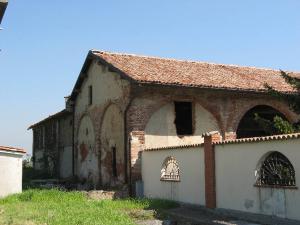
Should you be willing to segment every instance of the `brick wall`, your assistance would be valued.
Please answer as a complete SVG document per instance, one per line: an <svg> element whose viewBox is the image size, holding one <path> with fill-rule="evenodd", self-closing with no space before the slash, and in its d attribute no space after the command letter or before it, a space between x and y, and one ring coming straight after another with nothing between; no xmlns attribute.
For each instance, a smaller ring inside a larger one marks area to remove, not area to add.
<svg viewBox="0 0 300 225"><path fill-rule="evenodd" d="M139 154L138 152L143 150L144 142L143 133L147 124L153 113L165 104L175 101L191 101L199 103L205 109L213 115L217 122L220 129L222 138L226 140L235 139L236 137L236 131L240 120L247 111L257 105L266 105L271 106L281 112L291 121L297 121L297 115L290 111L287 105L274 99L266 94L260 93L244 93L224 91L203 90L190 88L180 88L180 92L177 88L158 86L137 86L132 88L132 95L135 96L128 110L127 119L127 131L129 135L133 131L132 137L136 137L134 143L131 143L131 156L132 167L134 171L135 177L139 178L141 173L139 163Z"/></svg>

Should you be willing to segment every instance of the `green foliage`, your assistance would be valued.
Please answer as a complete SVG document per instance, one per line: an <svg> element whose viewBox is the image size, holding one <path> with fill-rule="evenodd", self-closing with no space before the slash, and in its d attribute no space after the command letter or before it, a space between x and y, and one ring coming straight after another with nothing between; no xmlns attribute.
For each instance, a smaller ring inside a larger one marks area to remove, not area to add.
<svg viewBox="0 0 300 225"><path fill-rule="evenodd" d="M295 89L296 93L283 93L275 90L274 88L267 84L265 84L265 86L270 94L279 100L287 102L289 106L295 113L300 114L300 79L294 77L287 73L283 71L280 71L282 76L286 82L292 86ZM256 117L257 121L265 130L271 134L269 135L276 134L284 134L291 133L300 132L300 129L299 122L293 124L288 121L287 121L280 117L277 116L273 118L273 124L271 125L267 122L266 121L262 121L262 118Z"/></svg>
<svg viewBox="0 0 300 225"><path fill-rule="evenodd" d="M273 119L275 131L279 134L285 134L294 133L298 131L298 127L296 127L288 121L278 116L275 116Z"/></svg>
<svg viewBox="0 0 300 225"><path fill-rule="evenodd" d="M0 225L10 225L36 225L40 224L55 225L76 225L80 224L85 225L113 225L122 224L127 225L135 224L134 218L145 218L141 211L150 209L154 212L178 206L176 202L161 200L138 199L115 200L103 200L99 201L88 199L83 192L67 192L54 189L50 190L40 190L36 189L32 190L27 190L20 194L13 195L3 199L0 199ZM147 218L150 216L157 216L155 212L154 215L150 213Z"/></svg>
<svg viewBox="0 0 300 225"><path fill-rule="evenodd" d="M260 128L262 128L267 135L286 134L300 132L300 128L299 125L293 124L279 116L275 116L273 119L273 121L260 117L256 112L255 116L254 120L255 120Z"/></svg>
<svg viewBox="0 0 300 225"><path fill-rule="evenodd" d="M300 79L298 78L293 77L289 74L283 71L279 71L281 72L281 75L288 84L289 84L295 89L296 93L283 93L276 90L271 86L267 84L265 84L265 86L270 94L279 100L287 102L289 106L295 113L300 114Z"/></svg>

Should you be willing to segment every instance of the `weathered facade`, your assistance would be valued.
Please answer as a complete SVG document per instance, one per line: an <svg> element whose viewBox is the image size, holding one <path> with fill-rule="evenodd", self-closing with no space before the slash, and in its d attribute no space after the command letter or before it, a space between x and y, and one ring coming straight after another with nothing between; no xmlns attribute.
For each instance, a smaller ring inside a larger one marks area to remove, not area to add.
<svg viewBox="0 0 300 225"><path fill-rule="evenodd" d="M8 4L8 0L0 0L0 24L1 24L4 14Z"/></svg>
<svg viewBox="0 0 300 225"><path fill-rule="evenodd" d="M82 184L87 184L89 188L94 188L106 186L117 186L129 183L133 183L141 178L141 163L140 154L145 148L162 147L195 144L203 141L201 134L215 129L220 132L224 140L235 139L238 128L246 132L248 131L239 127L240 121L248 111L257 106L270 107L290 121L298 121L298 116L291 111L286 104L275 99L267 94L264 86L265 81L279 91L293 93L293 89L282 79L278 71L245 67L231 66L140 56L91 51L88 55L71 95L67 102L67 109L73 112L68 116L74 119L73 126L66 130L67 134L63 134L65 129L58 135L66 135L73 140L73 155L69 160L74 168L72 175L77 176ZM34 126L32 131L37 132L39 126ZM38 152L36 145L33 152ZM298 73L291 74L300 77Z"/></svg>
<svg viewBox="0 0 300 225"><path fill-rule="evenodd" d="M40 122L31 126L30 129L33 129L33 164L34 168L43 172L44 172L44 176L50 177L63 178L67 178L73 176L73 161L72 163L73 155L73 117L71 112L64 110L51 116Z"/></svg>

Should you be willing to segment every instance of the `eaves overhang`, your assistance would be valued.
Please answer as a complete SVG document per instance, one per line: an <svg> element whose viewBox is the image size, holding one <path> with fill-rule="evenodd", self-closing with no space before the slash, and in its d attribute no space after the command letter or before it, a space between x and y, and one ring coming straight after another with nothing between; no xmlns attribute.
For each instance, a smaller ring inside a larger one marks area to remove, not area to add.
<svg viewBox="0 0 300 225"><path fill-rule="evenodd" d="M0 25L2 21L2 20L8 4L8 0L0 0Z"/></svg>

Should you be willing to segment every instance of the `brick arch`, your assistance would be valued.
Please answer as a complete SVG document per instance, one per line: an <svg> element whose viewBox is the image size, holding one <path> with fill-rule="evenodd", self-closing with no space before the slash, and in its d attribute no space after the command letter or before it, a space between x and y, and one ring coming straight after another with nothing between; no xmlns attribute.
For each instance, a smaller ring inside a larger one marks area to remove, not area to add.
<svg viewBox="0 0 300 225"><path fill-rule="evenodd" d="M156 112L164 106L177 100L178 101L180 101L181 99L164 99L155 104L151 105L152 106L146 109L148 109L148 113L146 115L144 119L144 124L143 122L142 130L145 131L145 129L151 118L155 112ZM198 104L205 110L214 118L217 123L217 125L221 132L225 131L224 130L224 127L222 122L221 117L217 112L217 110L215 110L208 104L198 99L190 99L191 102L192 101L197 104ZM188 101L189 99L183 99L181 100L184 101Z"/></svg>
<svg viewBox="0 0 300 225"><path fill-rule="evenodd" d="M131 106L128 112L131 118L128 122L135 121L135 124L131 124L130 127L131 125L132 130L137 130L144 131L150 119L155 112L165 105L176 100L178 101L182 100L183 101L187 101L189 100L199 104L208 112L210 113L217 122L218 126L222 133L224 130L224 126L222 122L221 117L218 113L218 110L215 109L207 103L198 99L188 98L169 98L165 97L167 98L162 98L158 100L147 105L139 106L141 105L131 105Z"/></svg>
<svg viewBox="0 0 300 225"><path fill-rule="evenodd" d="M93 166L92 167L93 164L88 161L87 160L89 156L96 154L96 139L95 128L93 120L91 116L87 113L83 113L80 117L78 121L78 125L76 133L76 152L76 160L77 174L79 175L79 179L83 182L87 182L88 183L92 182L94 186L95 185L97 184L98 177L97 172ZM84 124L85 124L91 129L87 129L88 133L85 134L85 128ZM86 120L86 123L83 123L83 120ZM91 139L90 137L89 137L91 134L92 133Z"/></svg>
<svg viewBox="0 0 300 225"><path fill-rule="evenodd" d="M129 118L127 118L128 120L128 127L130 131L144 131L147 124L153 113L171 100L167 98L162 98L156 101L146 105L134 104L134 101L138 98L136 98L132 100L132 103L129 108L127 114Z"/></svg>
<svg viewBox="0 0 300 225"><path fill-rule="evenodd" d="M224 122L220 113L220 110L217 105L212 105L208 102L210 101L204 101L200 99L197 99L196 102L198 103L207 111L214 117L217 122L217 124L220 130L221 134L225 134L225 127Z"/></svg>
<svg viewBox="0 0 300 225"><path fill-rule="evenodd" d="M237 131L239 124L242 119L247 112L253 108L260 105L263 105L271 107L283 114L286 118L288 120L291 122L295 122L298 120L298 116L290 110L288 106L285 104L281 102L268 101L264 100L257 100L256 98L256 100L247 104L246 105L244 101L243 107L235 111L236 115L232 120L232 124L228 124L228 128L235 132Z"/></svg>
<svg viewBox="0 0 300 225"><path fill-rule="evenodd" d="M98 139L99 143L99 150L98 148L99 153L98 162L100 174L101 184L103 185L107 185L111 186L115 185L119 182L123 183L126 175L125 162L126 158L124 152L125 148L124 143L124 135L125 137L124 129L125 123L123 114L124 113L120 106L114 102L108 102L105 106L102 112L100 121L99 126L99 135ZM117 177L112 177L112 171L113 169L111 163L112 158L112 154L111 147L115 146L117 150L117 158L122 159L117 162ZM117 121L121 122L113 125L109 123L109 127L106 131L104 128L105 124L107 127L106 119L113 118L112 121L116 122ZM114 113L109 114L109 110L112 110L117 113L119 117ZM110 145L113 138L116 142L112 146ZM115 128L115 132L111 131ZM102 142L106 140L110 142ZM121 130L117 128L120 126Z"/></svg>
<svg viewBox="0 0 300 225"><path fill-rule="evenodd" d="M76 133L76 138L78 141L78 136L80 128L81 123L84 118L86 117L90 119L91 120L94 131L95 133L96 129L95 131L95 126L94 121L91 115L87 112L83 113L82 112L82 116L81 114L80 116L77 123L78 123ZM95 136L95 143L97 139L96 136L95 134Z"/></svg>

